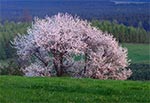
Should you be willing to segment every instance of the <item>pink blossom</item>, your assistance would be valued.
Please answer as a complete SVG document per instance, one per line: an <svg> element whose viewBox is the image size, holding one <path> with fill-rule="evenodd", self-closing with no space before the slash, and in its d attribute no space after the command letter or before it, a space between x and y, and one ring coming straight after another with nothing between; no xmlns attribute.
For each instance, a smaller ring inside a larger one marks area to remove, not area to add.
<svg viewBox="0 0 150 103"><path fill-rule="evenodd" d="M101 79L119 79L124 80L128 78L132 74L131 70L125 69L129 64L127 57L127 49L120 46L116 40L112 35L97 29L97 28L91 26L89 22L79 19L79 17L74 17L66 13L66 14L59 13L51 17L47 17L44 19L35 18L35 20L32 25L32 27L27 29L27 35L19 36L15 38L13 43L17 49L17 53L21 58L29 60L33 56L44 64L40 65L36 63L32 64L28 67L24 68L25 74L29 74L33 76L48 76L56 74L58 76L62 76L66 74L77 77L85 77ZM72 55L77 55L79 54L85 56L84 60L76 61L74 60ZM50 53L53 56L49 56Z"/></svg>

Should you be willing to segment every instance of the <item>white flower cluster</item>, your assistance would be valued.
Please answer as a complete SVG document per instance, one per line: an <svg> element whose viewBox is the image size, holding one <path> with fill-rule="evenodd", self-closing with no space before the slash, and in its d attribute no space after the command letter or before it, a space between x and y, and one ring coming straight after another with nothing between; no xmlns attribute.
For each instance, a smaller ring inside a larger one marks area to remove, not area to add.
<svg viewBox="0 0 150 103"><path fill-rule="evenodd" d="M74 17L68 14L63 14L59 13L59 14L51 17L47 17L44 19L40 19L36 18L31 28L28 28L28 35L19 36L15 38L13 43L17 49L17 53L21 58L26 59L30 59L33 55L45 65L43 66L36 64L31 64L28 68L24 69L27 76L51 76L50 72L53 68L55 71L57 76L62 76L65 74L69 74L73 76L84 77L96 78L101 79L119 79L124 80L128 78L132 74L131 70L127 70L126 68L129 64L127 57L127 49L121 47L116 40L111 34L105 33L98 29L91 26L91 24L86 21L82 20L81 21L78 17ZM72 59L72 55L76 55L81 53L85 57L83 61L78 62ZM74 62L69 62L71 60Z"/></svg>

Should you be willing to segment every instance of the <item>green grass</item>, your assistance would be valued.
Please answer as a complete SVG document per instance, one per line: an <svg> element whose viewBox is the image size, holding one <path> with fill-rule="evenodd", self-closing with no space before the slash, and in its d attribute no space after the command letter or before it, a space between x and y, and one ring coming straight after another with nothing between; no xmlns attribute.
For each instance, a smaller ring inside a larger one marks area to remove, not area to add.
<svg viewBox="0 0 150 103"><path fill-rule="evenodd" d="M0 76L0 103L149 103L150 99L150 82L132 81L123 81L107 80L103 80L83 79L78 79L64 77L62 78L53 77L51 78L45 77L46 78L38 77L33 77L31 78L27 77L7 76Z"/></svg>
<svg viewBox="0 0 150 103"><path fill-rule="evenodd" d="M131 44L127 43L122 45L124 46L122 47L126 47L128 50L128 56L130 60L131 58L131 63L141 63L142 65L142 63L146 64L150 64L150 44Z"/></svg>

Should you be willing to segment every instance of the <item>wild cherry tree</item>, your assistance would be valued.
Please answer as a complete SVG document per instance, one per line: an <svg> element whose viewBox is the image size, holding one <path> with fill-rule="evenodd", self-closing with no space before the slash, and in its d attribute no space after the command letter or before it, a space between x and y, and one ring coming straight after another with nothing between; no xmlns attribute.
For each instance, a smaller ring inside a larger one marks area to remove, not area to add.
<svg viewBox="0 0 150 103"><path fill-rule="evenodd" d="M40 19L36 18L33 23L31 28L28 28L27 35L19 35L15 38L13 43L16 49L17 49L17 53L22 59L30 61L31 65L23 69L25 75L30 76L51 76L53 75L62 76L65 74L73 76L82 77L86 77L102 79L121 79L123 80L128 78L131 74L131 70L127 70L126 68L129 64L127 58L127 50L121 47L115 39L109 33L104 33L100 30L91 26L91 24L86 21L82 20L81 21L78 17L74 17L68 14L62 14L60 13L51 17L47 17L44 19ZM84 59L79 61L75 61L73 56L78 54L83 55Z"/></svg>

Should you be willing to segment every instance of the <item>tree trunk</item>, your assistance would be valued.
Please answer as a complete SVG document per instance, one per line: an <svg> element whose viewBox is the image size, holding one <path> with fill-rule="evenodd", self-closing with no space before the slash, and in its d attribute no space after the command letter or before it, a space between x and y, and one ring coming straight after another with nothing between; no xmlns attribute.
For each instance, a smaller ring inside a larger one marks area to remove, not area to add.
<svg viewBox="0 0 150 103"><path fill-rule="evenodd" d="M88 59L88 54L86 50L85 55L85 62L84 60L85 64L84 69L84 74L86 72Z"/></svg>
<svg viewBox="0 0 150 103"><path fill-rule="evenodd" d="M55 57L54 61L53 61L56 72L56 74L58 77L63 76L64 73L63 68L63 53L59 53L58 55L54 55L54 59Z"/></svg>

